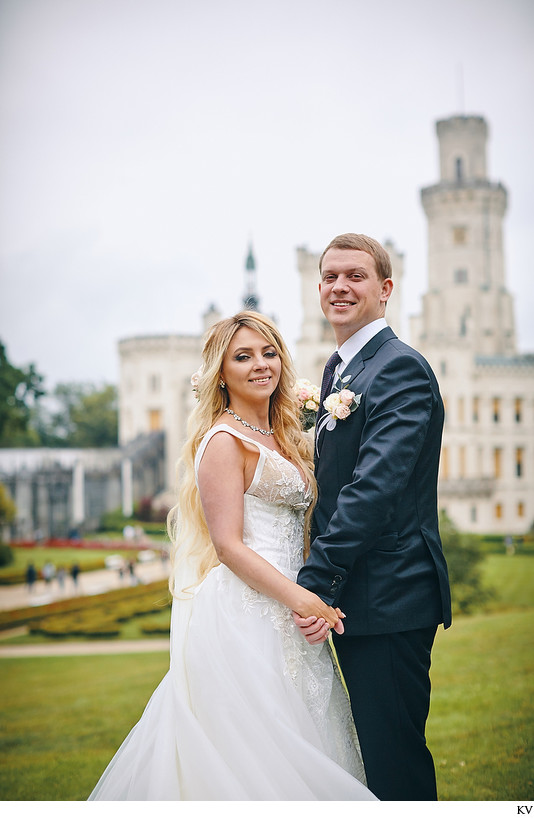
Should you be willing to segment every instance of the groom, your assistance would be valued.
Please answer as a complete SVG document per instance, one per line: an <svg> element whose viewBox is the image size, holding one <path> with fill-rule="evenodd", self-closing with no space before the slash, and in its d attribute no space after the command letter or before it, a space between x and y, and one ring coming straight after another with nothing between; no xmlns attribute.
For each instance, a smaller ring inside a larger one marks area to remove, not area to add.
<svg viewBox="0 0 534 819"><path fill-rule="evenodd" d="M344 612L347 618L336 626L334 644L349 693L370 790L381 800L423 801L437 799L434 765L424 737L430 701L430 657L437 626L451 624L450 594L447 569L438 532L437 503L437 479L444 411L435 376L425 358L397 338L385 321L385 306L393 288L390 257L378 242L364 235L346 234L334 238L321 256L319 289L322 310L334 331L338 349L326 367L323 388L327 395L346 388L355 395L344 418L332 418L321 401L316 428L316 472L319 494L313 520L311 554L298 576L298 582ZM322 620L303 619L293 615L311 644L323 641L327 632Z"/></svg>

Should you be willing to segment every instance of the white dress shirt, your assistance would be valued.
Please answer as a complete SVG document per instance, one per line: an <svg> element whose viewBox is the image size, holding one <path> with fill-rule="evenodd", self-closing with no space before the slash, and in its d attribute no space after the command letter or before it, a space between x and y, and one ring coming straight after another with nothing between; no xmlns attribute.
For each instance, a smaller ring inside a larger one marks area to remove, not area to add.
<svg viewBox="0 0 534 819"><path fill-rule="evenodd" d="M347 365L354 357L374 336L388 325L385 318L379 318L366 325L357 331L338 348L338 352L342 360L336 368L334 376L334 384L338 377L342 375Z"/></svg>

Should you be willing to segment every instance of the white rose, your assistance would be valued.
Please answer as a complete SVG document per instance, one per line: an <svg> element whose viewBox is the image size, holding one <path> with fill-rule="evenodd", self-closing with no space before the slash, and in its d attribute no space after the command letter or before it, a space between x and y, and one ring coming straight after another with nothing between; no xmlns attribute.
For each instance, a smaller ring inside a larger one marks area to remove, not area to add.
<svg viewBox="0 0 534 819"><path fill-rule="evenodd" d="M323 404L325 408L330 414L335 415L335 409L340 405L339 394L337 393L332 393L324 400Z"/></svg>

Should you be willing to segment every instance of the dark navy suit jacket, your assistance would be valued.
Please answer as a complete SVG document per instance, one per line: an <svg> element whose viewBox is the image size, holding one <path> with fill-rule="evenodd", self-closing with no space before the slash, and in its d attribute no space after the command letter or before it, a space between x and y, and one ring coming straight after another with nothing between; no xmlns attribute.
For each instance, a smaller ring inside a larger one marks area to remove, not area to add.
<svg viewBox="0 0 534 819"><path fill-rule="evenodd" d="M338 420L334 429L320 431L317 442L316 471L319 493L312 524L312 544L310 556L298 576L298 583L315 592L327 603L340 607L345 614L344 627L347 635L383 634L451 623L450 593L447 568L438 531L437 500L437 477L444 415L443 404L436 379L428 363L419 353L399 340L388 326L373 337L345 368L343 377L352 376L343 386L361 397L360 407L344 420Z"/></svg>

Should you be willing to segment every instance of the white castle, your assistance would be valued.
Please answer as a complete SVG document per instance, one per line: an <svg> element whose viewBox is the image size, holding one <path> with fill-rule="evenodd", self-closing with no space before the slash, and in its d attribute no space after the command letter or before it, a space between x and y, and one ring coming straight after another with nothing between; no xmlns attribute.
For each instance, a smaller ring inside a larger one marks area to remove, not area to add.
<svg viewBox="0 0 534 819"><path fill-rule="evenodd" d="M440 157L440 182L421 191L423 207L428 221L428 290L423 299L422 315L411 318L410 343L429 360L439 381L446 408L439 488L440 504L462 531L524 534L534 522L534 355L518 355L515 338L513 299L506 289L503 243L503 222L508 194L502 184L489 181L486 166L487 123L481 116L457 116L437 122ZM169 498L174 494L176 461L185 435L187 417L195 403L189 378L199 365L203 337L188 335L153 335L120 340L119 430L121 447L157 429L165 432L165 478ZM333 334L320 309L317 291L319 254L297 248L297 264L300 276L303 319L295 356L298 374L320 384L323 365L335 346ZM385 317L400 336L403 259L390 240L383 242L392 259L395 287ZM243 304L257 310L259 303L254 290L254 259L251 250L246 261L247 291ZM221 316L212 305L203 318L205 331Z"/></svg>

